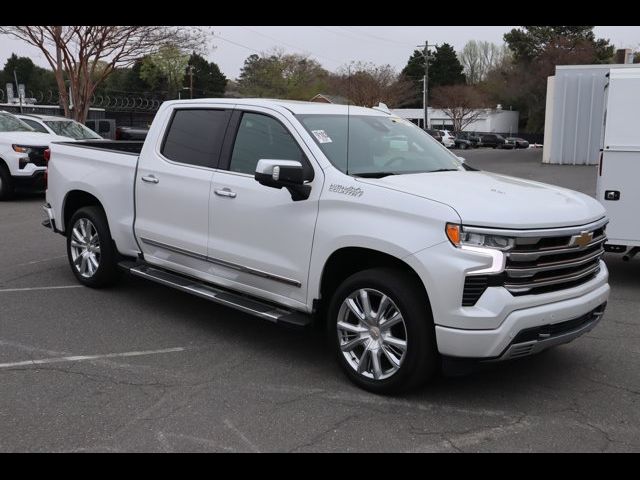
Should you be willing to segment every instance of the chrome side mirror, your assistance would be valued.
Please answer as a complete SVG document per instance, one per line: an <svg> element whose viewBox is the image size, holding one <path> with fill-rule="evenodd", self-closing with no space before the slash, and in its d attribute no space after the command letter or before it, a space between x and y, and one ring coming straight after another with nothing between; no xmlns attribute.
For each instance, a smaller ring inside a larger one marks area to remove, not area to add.
<svg viewBox="0 0 640 480"><path fill-rule="evenodd" d="M298 161L288 160L282 160L260 159L257 164L254 176L255 180L262 185L273 188L280 189L284 187L290 192L291 196L294 201L303 200L308 198L311 190L311 186L304 183L304 169L302 163Z"/></svg>

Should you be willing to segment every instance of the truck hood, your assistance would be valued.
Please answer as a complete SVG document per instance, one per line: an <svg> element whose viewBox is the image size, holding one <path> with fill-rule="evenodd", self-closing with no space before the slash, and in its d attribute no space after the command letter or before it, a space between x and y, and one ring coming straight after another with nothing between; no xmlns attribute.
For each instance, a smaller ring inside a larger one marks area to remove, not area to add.
<svg viewBox="0 0 640 480"><path fill-rule="evenodd" d="M379 179L359 179L367 183L371 183L446 204L456 210L464 224L490 227L519 229L563 227L586 224L597 220L605 216L605 211L601 204L587 195L567 189L538 182L481 171L457 171L453 172L438 172L389 176Z"/></svg>
<svg viewBox="0 0 640 480"><path fill-rule="evenodd" d="M0 132L0 142L7 144L17 144L27 146L47 146L53 141L67 141L72 140L67 137L43 133L37 132Z"/></svg>

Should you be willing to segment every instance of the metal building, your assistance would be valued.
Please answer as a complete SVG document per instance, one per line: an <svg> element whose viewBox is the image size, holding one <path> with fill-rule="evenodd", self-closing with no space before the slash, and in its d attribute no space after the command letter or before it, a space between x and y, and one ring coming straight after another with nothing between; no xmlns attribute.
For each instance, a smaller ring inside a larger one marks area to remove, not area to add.
<svg viewBox="0 0 640 480"><path fill-rule="evenodd" d="M598 165L604 117L605 84L607 84L609 71L614 68L640 68L640 64L606 64L596 65L557 66L555 76L548 77L543 155L543 163L578 165Z"/></svg>

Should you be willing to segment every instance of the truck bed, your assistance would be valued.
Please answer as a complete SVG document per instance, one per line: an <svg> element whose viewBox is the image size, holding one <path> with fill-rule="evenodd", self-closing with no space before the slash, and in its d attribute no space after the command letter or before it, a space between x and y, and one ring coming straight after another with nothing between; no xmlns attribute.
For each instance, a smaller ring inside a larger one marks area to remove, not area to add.
<svg viewBox="0 0 640 480"><path fill-rule="evenodd" d="M75 191L85 192L97 198L101 204L110 206L105 210L113 238L122 253L135 256L138 250L133 234L134 206L134 185L138 155L142 148L143 142L128 142L101 140L81 142L53 142L50 146L51 155L48 166L48 184L47 197L53 208L58 219L64 219L64 208L68 195L73 195ZM58 225L59 230L64 230L65 226L63 222Z"/></svg>

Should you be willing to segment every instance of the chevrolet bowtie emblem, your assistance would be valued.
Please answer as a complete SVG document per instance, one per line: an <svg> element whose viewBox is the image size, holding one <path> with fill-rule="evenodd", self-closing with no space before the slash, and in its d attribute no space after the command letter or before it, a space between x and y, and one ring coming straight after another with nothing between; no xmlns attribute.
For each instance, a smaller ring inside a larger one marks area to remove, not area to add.
<svg viewBox="0 0 640 480"><path fill-rule="evenodd" d="M593 232L588 232L584 231L586 232L582 232L578 235L573 236L571 241L571 245L574 246L584 247L590 243L592 241L593 237Z"/></svg>

